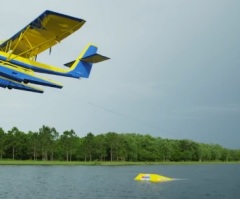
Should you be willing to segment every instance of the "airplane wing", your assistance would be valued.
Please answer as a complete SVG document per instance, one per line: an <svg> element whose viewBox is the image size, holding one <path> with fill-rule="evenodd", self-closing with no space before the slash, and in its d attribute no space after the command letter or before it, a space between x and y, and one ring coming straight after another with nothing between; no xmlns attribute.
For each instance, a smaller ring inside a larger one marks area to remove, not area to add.
<svg viewBox="0 0 240 199"><path fill-rule="evenodd" d="M8 61L15 55L20 56L26 58L33 59L40 53L50 48L77 30L82 27L85 22L85 20L58 13L51 11L47 10L38 17L33 21L12 37L1 44L0 45L0 50L9 53Z"/></svg>
<svg viewBox="0 0 240 199"><path fill-rule="evenodd" d="M12 89L16 89L20 90L33 92L37 93L41 93L45 92L41 89L40 88L29 85L9 79L5 77L0 76L0 87L5 88Z"/></svg>

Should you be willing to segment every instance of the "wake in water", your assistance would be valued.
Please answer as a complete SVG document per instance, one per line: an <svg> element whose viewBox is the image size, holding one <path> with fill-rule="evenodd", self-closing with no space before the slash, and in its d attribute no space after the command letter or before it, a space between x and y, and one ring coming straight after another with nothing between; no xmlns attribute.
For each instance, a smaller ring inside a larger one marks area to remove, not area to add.
<svg viewBox="0 0 240 199"><path fill-rule="evenodd" d="M174 178L171 180L176 181L189 180L191 179L182 179L178 178Z"/></svg>

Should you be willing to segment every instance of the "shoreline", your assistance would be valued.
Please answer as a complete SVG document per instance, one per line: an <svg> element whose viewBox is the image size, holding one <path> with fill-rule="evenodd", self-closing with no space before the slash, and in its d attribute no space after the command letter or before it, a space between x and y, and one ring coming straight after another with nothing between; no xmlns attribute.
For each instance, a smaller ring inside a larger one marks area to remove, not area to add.
<svg viewBox="0 0 240 199"><path fill-rule="evenodd" d="M90 162L80 161L53 161L45 161L39 160L41 161L25 160L0 160L0 166L3 165L16 165L42 166L46 165L47 166L93 166L137 166L164 165L197 165L216 164L240 164L240 161L231 161L227 162L215 161L209 161L203 162L205 161L199 162L161 162L137 162L117 161L112 161L114 162L108 161L102 162L94 161Z"/></svg>

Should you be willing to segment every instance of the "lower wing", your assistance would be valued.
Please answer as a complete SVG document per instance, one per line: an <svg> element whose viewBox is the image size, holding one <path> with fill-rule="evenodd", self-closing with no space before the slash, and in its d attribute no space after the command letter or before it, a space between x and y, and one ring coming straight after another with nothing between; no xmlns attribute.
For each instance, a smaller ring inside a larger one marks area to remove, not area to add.
<svg viewBox="0 0 240 199"><path fill-rule="evenodd" d="M32 86L28 84L26 84L12 80L5 77L0 76L0 87L11 89L15 89L27 91L39 93L43 93L44 91L39 88Z"/></svg>

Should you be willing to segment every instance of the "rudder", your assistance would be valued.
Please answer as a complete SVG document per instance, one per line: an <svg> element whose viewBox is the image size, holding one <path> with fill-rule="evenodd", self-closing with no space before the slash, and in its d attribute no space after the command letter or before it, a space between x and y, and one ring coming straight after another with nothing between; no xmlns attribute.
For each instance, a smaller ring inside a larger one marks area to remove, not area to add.
<svg viewBox="0 0 240 199"><path fill-rule="evenodd" d="M81 53L78 58L74 61L73 61L66 64L64 65L72 68L72 70L68 74L75 78L88 78L90 74L93 63L97 63L108 59L110 58L103 56L96 53L98 48L95 46L90 44L85 47L85 48Z"/></svg>

